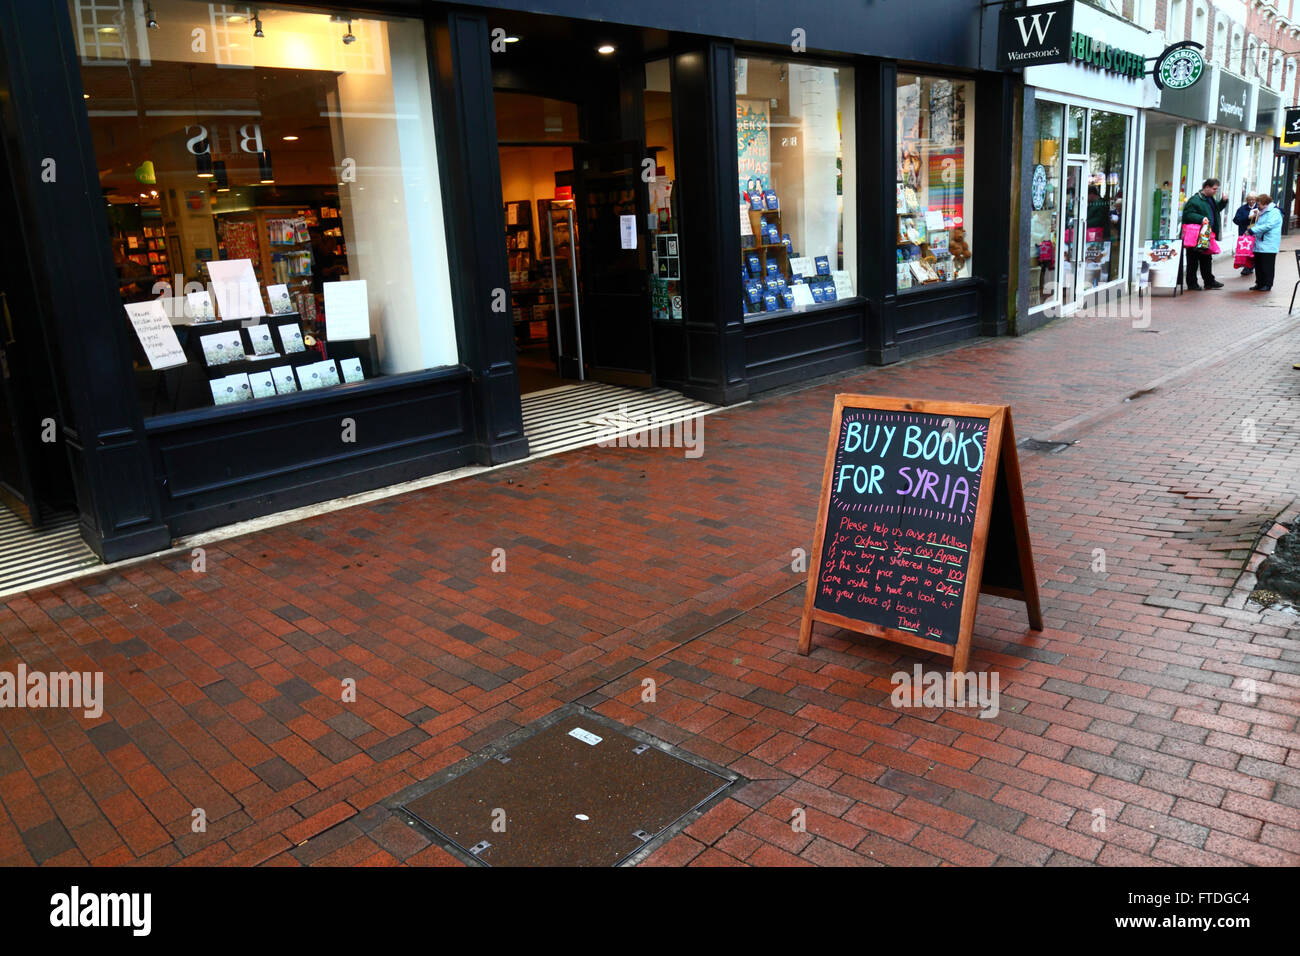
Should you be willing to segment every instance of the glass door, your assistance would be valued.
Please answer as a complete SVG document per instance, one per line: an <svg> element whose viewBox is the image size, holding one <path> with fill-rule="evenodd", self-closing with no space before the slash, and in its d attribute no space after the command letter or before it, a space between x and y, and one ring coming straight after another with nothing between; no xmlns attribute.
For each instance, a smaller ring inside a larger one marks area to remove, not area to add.
<svg viewBox="0 0 1300 956"><path fill-rule="evenodd" d="M1065 194L1061 215L1062 237L1059 247L1061 251L1061 261L1059 269L1062 310L1072 309L1076 301L1083 247L1086 235L1085 228L1084 204L1082 200L1082 190L1085 174L1085 163L1080 161L1071 160L1067 162L1065 180Z"/></svg>

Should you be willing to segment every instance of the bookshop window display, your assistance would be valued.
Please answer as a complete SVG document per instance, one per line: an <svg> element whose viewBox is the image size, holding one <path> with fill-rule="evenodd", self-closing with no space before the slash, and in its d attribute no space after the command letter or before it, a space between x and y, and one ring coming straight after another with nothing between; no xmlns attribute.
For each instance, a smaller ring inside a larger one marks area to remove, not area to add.
<svg viewBox="0 0 1300 956"><path fill-rule="evenodd" d="M141 3L105 8L92 0L71 0L85 99L108 219L123 320L132 330L134 370L145 415L270 399L279 396L457 363L424 28L422 22L168 0L147 4L157 26L149 29Z"/></svg>
<svg viewBox="0 0 1300 956"><path fill-rule="evenodd" d="M738 57L736 63L736 101L743 308L747 319L808 309L855 296L857 260L854 104L854 76L851 68Z"/></svg>
<svg viewBox="0 0 1300 956"><path fill-rule="evenodd" d="M899 73L897 93L896 246L897 288L902 290L965 278L971 276L971 218L973 171L974 84L968 81Z"/></svg>

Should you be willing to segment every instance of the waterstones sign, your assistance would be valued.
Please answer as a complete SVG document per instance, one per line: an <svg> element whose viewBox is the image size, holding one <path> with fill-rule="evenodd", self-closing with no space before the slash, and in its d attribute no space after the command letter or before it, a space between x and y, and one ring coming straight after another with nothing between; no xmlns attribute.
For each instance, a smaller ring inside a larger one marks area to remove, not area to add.
<svg viewBox="0 0 1300 956"><path fill-rule="evenodd" d="M1076 32L1072 34L1070 45L1070 58L1082 65L1136 80L1141 80L1146 72L1146 60L1142 55L1121 49L1082 33Z"/></svg>
<svg viewBox="0 0 1300 956"><path fill-rule="evenodd" d="M1059 3L1004 9L1000 13L997 55L998 69L1015 70L1027 67L1069 62L1070 56L1070 42L1073 25L1073 0Z"/></svg>

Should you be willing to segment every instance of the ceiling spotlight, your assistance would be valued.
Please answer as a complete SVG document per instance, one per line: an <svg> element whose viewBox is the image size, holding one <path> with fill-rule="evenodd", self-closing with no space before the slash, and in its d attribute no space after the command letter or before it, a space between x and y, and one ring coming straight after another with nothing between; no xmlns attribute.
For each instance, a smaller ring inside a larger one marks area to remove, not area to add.
<svg viewBox="0 0 1300 956"><path fill-rule="evenodd" d="M512 35L504 38L504 43L515 43L519 42L521 38L518 36Z"/></svg>
<svg viewBox="0 0 1300 956"><path fill-rule="evenodd" d="M616 49L614 45L606 43L597 48L597 53L604 55L609 55L614 53Z"/></svg>
<svg viewBox="0 0 1300 956"><path fill-rule="evenodd" d="M113 26L102 26L104 27L99 27L97 32L101 34L114 34L118 32L117 27Z"/></svg>
<svg viewBox="0 0 1300 956"><path fill-rule="evenodd" d="M151 4L146 7L146 25L148 29L155 30L159 29L159 25L155 14Z"/></svg>
<svg viewBox="0 0 1300 956"><path fill-rule="evenodd" d="M286 135L281 138L285 141L297 141L300 137L296 135Z"/></svg>
<svg viewBox="0 0 1300 956"><path fill-rule="evenodd" d="M342 43L349 45L355 42L356 38L352 31L350 18L347 22L348 26L347 33L342 38Z"/></svg>
<svg viewBox="0 0 1300 956"><path fill-rule="evenodd" d="M87 100L90 98L90 94L86 93L83 93L83 100Z"/></svg>
<svg viewBox="0 0 1300 956"><path fill-rule="evenodd" d="M253 35L256 38L263 38L264 36L262 21L260 20L259 11L255 10L253 14L253 20L255 28Z"/></svg>

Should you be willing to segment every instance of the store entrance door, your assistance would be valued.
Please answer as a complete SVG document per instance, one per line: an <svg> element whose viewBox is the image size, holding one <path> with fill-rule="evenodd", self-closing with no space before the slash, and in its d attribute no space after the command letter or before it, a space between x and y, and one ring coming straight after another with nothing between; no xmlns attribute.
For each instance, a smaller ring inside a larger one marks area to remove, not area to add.
<svg viewBox="0 0 1300 956"><path fill-rule="evenodd" d="M59 416L42 332L37 320L37 301L20 228L0 229L0 506L15 513L33 528L40 528L48 511L67 506L72 500L71 479L60 435L54 434L42 442L42 432L51 432ZM18 205L12 188L0 185L0 222L15 224L20 222ZM0 183L13 184L4 151L0 148Z"/></svg>
<svg viewBox="0 0 1300 956"><path fill-rule="evenodd" d="M641 158L646 153L641 142L625 141L576 148L575 182L583 239L579 251L583 281L581 293L581 322L582 352L590 378L615 384L649 387L652 383L650 361L652 352L648 275L644 259L645 187L641 177Z"/></svg>
<svg viewBox="0 0 1300 956"><path fill-rule="evenodd" d="M1072 312L1076 305L1086 228L1085 206L1082 195L1082 188L1084 180L1084 166L1083 162L1069 161L1066 168L1064 214L1061 218L1062 226L1062 238L1058 246L1061 250L1061 261L1059 266L1061 303L1063 313Z"/></svg>

